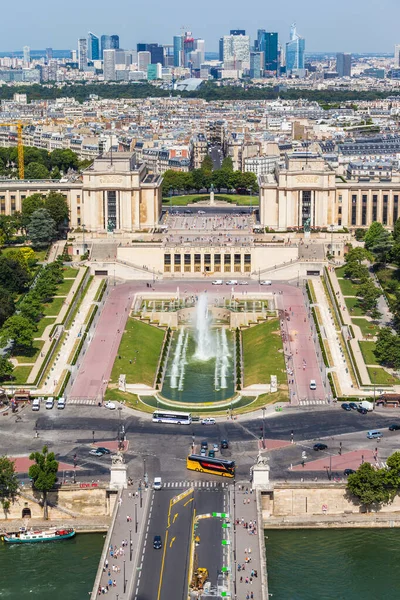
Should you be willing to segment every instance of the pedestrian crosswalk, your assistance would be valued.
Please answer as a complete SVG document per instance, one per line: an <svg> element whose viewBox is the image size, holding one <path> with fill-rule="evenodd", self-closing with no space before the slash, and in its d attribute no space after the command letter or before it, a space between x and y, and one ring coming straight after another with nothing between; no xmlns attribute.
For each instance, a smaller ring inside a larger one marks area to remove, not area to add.
<svg viewBox="0 0 400 600"><path fill-rule="evenodd" d="M199 481L176 481L172 482L168 481L163 483L163 488L176 488L174 489L183 488L188 488L190 487L206 489L217 491L216 490L224 489L228 487L228 482L206 481Z"/></svg>
<svg viewBox="0 0 400 600"><path fill-rule="evenodd" d="M68 405L96 405L97 403L96 399L84 398L70 398L66 401Z"/></svg>
<svg viewBox="0 0 400 600"><path fill-rule="evenodd" d="M300 406L323 405L328 404L328 401L326 400L300 400L300 403L299 401Z"/></svg>

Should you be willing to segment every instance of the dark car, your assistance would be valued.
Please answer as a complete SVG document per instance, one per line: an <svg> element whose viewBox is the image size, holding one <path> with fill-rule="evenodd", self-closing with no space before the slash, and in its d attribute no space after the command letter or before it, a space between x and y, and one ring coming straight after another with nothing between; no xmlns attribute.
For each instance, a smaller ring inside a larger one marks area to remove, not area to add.
<svg viewBox="0 0 400 600"><path fill-rule="evenodd" d="M221 444L220 445L221 449L227 449L229 448L229 444L227 440L221 440Z"/></svg>
<svg viewBox="0 0 400 600"><path fill-rule="evenodd" d="M208 450L208 444L207 440L203 440L201 443L201 449Z"/></svg>
<svg viewBox="0 0 400 600"><path fill-rule="evenodd" d="M356 473L356 471L352 469L348 468L344 470L344 476L348 476L352 474Z"/></svg>
<svg viewBox="0 0 400 600"><path fill-rule="evenodd" d="M360 406L360 407L357 408L357 412L359 412L361 414L366 414L368 413L367 409L364 408Z"/></svg>
<svg viewBox="0 0 400 600"><path fill-rule="evenodd" d="M352 410L349 404L347 403L342 403L341 406L341 408L347 411L351 411Z"/></svg>
<svg viewBox="0 0 400 600"><path fill-rule="evenodd" d="M156 549L161 549L162 547L162 543L161 536L159 535L155 535L154 537L153 544L153 548Z"/></svg>
<svg viewBox="0 0 400 600"><path fill-rule="evenodd" d="M391 424L388 429L390 430L388 431L391 431L400 430L400 425L398 424Z"/></svg>
<svg viewBox="0 0 400 600"><path fill-rule="evenodd" d="M104 447L98 447L97 450L103 454L111 454L111 451L108 449Z"/></svg>
<svg viewBox="0 0 400 600"><path fill-rule="evenodd" d="M354 402L350 402L349 405L352 410L356 410L358 409L358 405Z"/></svg>
<svg viewBox="0 0 400 600"><path fill-rule="evenodd" d="M208 456L212 458L215 458L215 451L212 449L208 451Z"/></svg>
<svg viewBox="0 0 400 600"><path fill-rule="evenodd" d="M317 443L313 445L313 449L316 451L323 450L325 450L329 447L325 444L321 443Z"/></svg>

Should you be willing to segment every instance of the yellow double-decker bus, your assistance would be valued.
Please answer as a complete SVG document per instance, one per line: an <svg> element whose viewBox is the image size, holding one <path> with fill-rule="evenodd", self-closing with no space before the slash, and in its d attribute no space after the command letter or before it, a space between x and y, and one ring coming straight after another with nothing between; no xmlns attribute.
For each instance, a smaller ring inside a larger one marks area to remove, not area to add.
<svg viewBox="0 0 400 600"><path fill-rule="evenodd" d="M220 458L205 457L198 455L191 455L187 457L187 469L205 473L227 477L235 477L235 462L231 460L227 460Z"/></svg>

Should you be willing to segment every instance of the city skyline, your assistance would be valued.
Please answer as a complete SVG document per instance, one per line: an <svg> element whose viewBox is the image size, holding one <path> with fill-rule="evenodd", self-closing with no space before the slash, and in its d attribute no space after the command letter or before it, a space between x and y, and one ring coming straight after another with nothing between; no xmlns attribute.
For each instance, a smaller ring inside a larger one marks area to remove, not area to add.
<svg viewBox="0 0 400 600"><path fill-rule="evenodd" d="M173 36L182 32L182 28L193 31L196 37L205 39L207 51L218 52L218 40L232 29L244 29L253 41L257 37L257 29L263 28L269 31L277 31L282 42L288 42L291 22L296 22L303 37L307 39L308 52L336 51L351 52L392 52L393 47L400 39L396 24L400 13L400 5L394 0L385 0L372 19L362 0L354 0L351 6L344 0L337 0L334 14L327 14L326 7L314 0L300 6L295 0L287 0L284 12L264 15L264 4L259 0L253 1L252 10L243 12L243 6L238 3L229 3L224 0L216 5L208 0L199 7L189 8L182 0L175 1L173 11L166 11L159 0L153 0L151 12L147 6L142 10L123 0L118 11L108 12L109 5L103 0L98 1L95 13L90 6L72 1L71 11L62 15L62 29L55 26L60 20L53 3L48 0L42 0L42 11L30 11L26 0L22 0L21 14L29 15L29 19L19 21L18 28L3 28L1 39L1 51L14 51L26 46L39 49L43 47L68 48L75 49L79 38L85 37L90 30L98 36L110 30L120 35L122 48L133 48L140 42L171 44ZM11 9L4 7L2 23L11 22Z"/></svg>

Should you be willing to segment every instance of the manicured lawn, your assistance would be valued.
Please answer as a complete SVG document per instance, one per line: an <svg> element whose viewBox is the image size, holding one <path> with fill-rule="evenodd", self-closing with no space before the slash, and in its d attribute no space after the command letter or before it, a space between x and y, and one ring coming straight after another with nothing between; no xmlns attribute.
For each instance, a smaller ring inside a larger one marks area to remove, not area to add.
<svg viewBox="0 0 400 600"><path fill-rule="evenodd" d="M336 269L335 270L336 275L339 279L341 277L342 279L345 275L344 274L345 266L343 266Z"/></svg>
<svg viewBox="0 0 400 600"><path fill-rule="evenodd" d="M363 316L366 314L365 313L362 308L361 309L358 305L358 298L345 298L345 303L349 311L351 316Z"/></svg>
<svg viewBox="0 0 400 600"><path fill-rule="evenodd" d="M359 326L361 330L363 337L368 338L366 337L378 335L377 334L379 330L379 326L366 319L360 318L354 318L353 320L352 318L352 323Z"/></svg>
<svg viewBox="0 0 400 600"><path fill-rule="evenodd" d="M37 329L38 329L35 335L36 339L42 337L44 331L47 326L50 325L54 324L55 320L56 320L55 317L43 317L37 324Z"/></svg>
<svg viewBox="0 0 400 600"><path fill-rule="evenodd" d="M75 279L64 279L64 281L57 286L56 296L67 296L71 288L74 283Z"/></svg>
<svg viewBox="0 0 400 600"><path fill-rule="evenodd" d="M12 382L17 385L24 384L26 383L30 373L33 367L31 366L18 366L14 368L13 373L13 378Z"/></svg>
<svg viewBox="0 0 400 600"><path fill-rule="evenodd" d="M44 303L43 311L43 315L46 316L46 315L51 316L57 316L59 313L64 303L65 299L65 297L56 297L58 298L53 298L49 303L45 304Z"/></svg>
<svg viewBox="0 0 400 600"><path fill-rule="evenodd" d="M338 282L340 286L342 292L344 296L355 296L357 291L357 286L351 280L347 279L338 279Z"/></svg>
<svg viewBox="0 0 400 600"><path fill-rule="evenodd" d="M47 249L43 249L45 250L34 250L35 257L37 261L41 262L44 261L47 253ZM24 248L24 247L20 246L13 246L9 247L1 248L1 252L4 256L5 255L14 250L20 250ZM25 246L25 247L30 248L32 247L29 246Z"/></svg>
<svg viewBox="0 0 400 600"><path fill-rule="evenodd" d="M244 385L247 386L255 384L265 384L270 383L270 375L276 375L279 383L286 383L285 367L282 342L279 332L279 322L276 318L267 322L243 331L242 335L244 367Z"/></svg>
<svg viewBox="0 0 400 600"><path fill-rule="evenodd" d="M361 350L364 360L365 364L369 365L373 365L378 364L374 352L375 346L375 342L361 341L359 341L360 350Z"/></svg>
<svg viewBox="0 0 400 600"><path fill-rule="evenodd" d="M44 344L44 341L36 340L31 349L25 349L24 352L16 350L17 353L12 353L13 358L17 359L19 364L30 363L34 363L36 360Z"/></svg>
<svg viewBox="0 0 400 600"><path fill-rule="evenodd" d="M399 384L400 380L398 378L394 377L381 367L369 367L368 372L370 377L371 383L386 385L392 385Z"/></svg>
<svg viewBox="0 0 400 600"><path fill-rule="evenodd" d="M119 374L126 374L126 382L134 384L140 383L152 386L154 382L156 371L164 337L164 331L135 319L130 318L127 322L125 331L123 335L116 359L112 370L111 379L112 383L118 383Z"/></svg>
<svg viewBox="0 0 400 600"><path fill-rule="evenodd" d="M192 194L194 195L174 196L170 199L169 197L163 197L163 204L166 206L171 204L173 206L183 206L201 201L205 201L209 200L209 195L205 194ZM247 195L223 194L219 194L215 193L215 200L223 200L230 203L241 205L253 205L255 206L259 204L259 197L254 195L252 196Z"/></svg>
<svg viewBox="0 0 400 600"><path fill-rule="evenodd" d="M65 278L75 278L77 275L79 271L79 269L71 267L65 267L63 270L64 279Z"/></svg>

